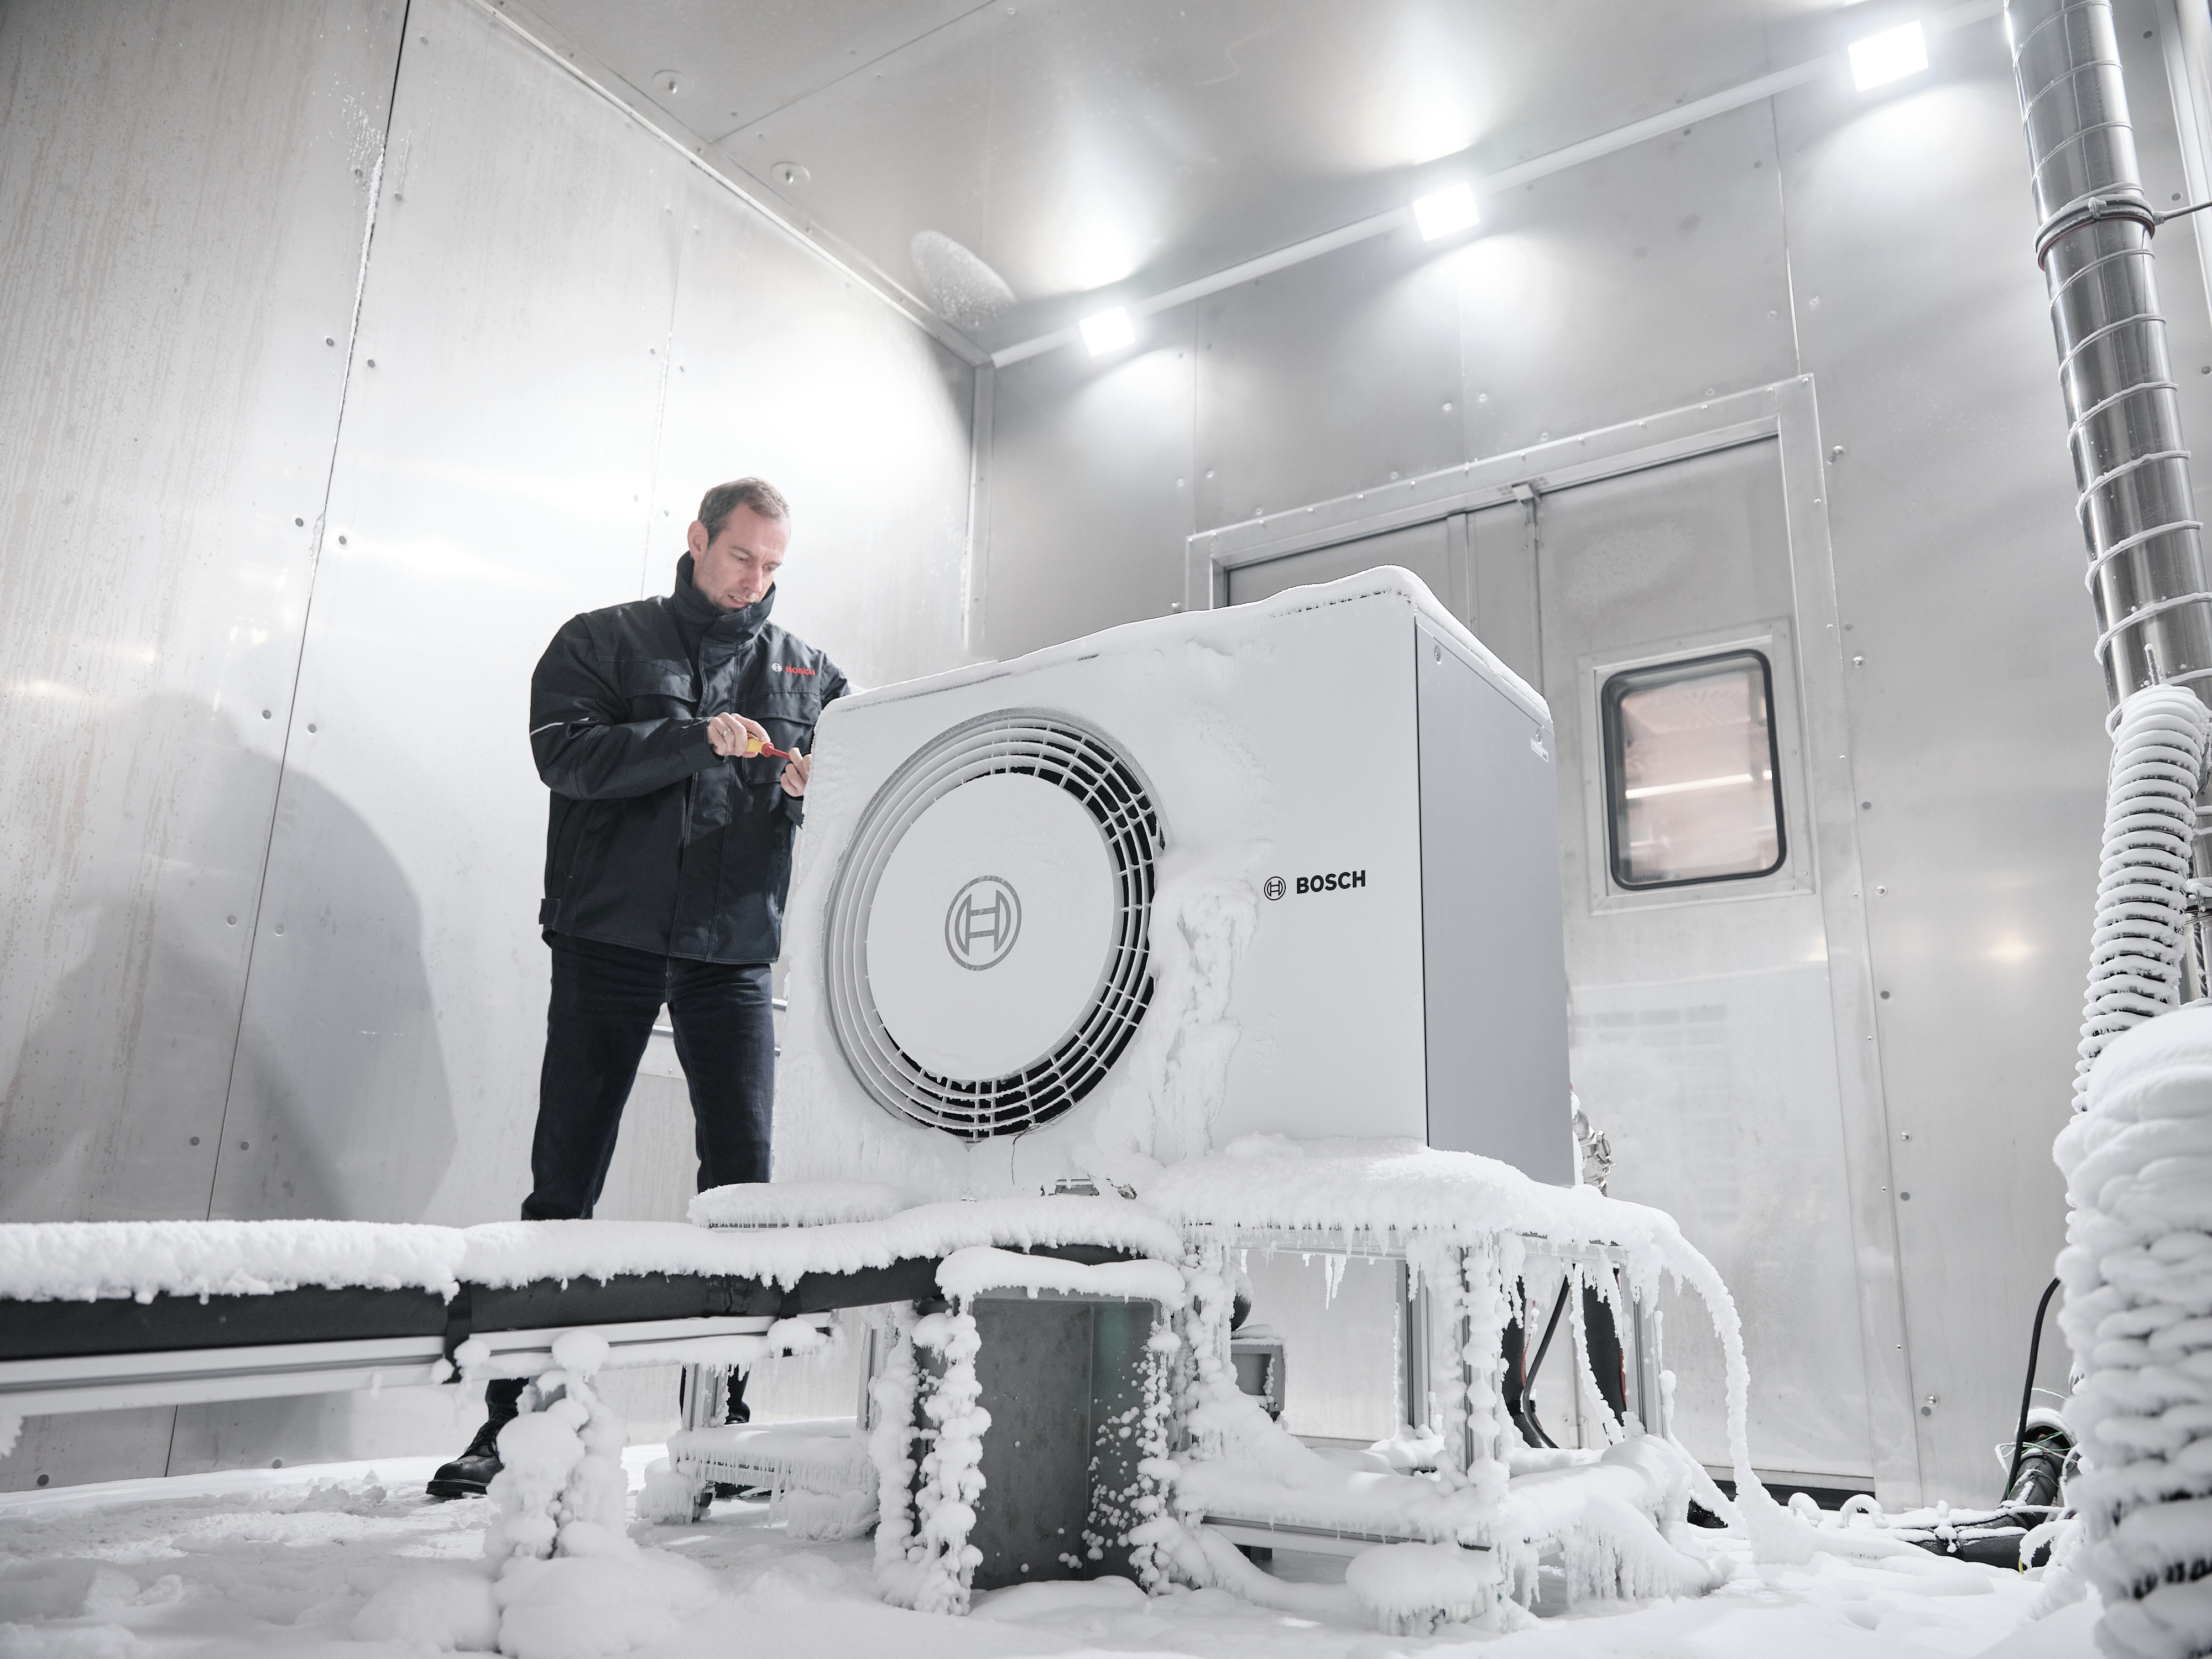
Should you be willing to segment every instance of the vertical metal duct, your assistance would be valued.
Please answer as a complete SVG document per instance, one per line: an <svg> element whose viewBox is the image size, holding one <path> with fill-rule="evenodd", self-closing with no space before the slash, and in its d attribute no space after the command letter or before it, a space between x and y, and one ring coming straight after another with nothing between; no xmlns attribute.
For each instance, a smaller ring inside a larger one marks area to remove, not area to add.
<svg viewBox="0 0 2212 1659"><path fill-rule="evenodd" d="M2148 684L2185 684L2200 698L2212 703L2212 609L2165 327L2159 307L2151 240L2160 219L2143 196L2109 0L2008 0L2005 9L2040 221L2035 249L2048 286L2098 627L2098 651L2112 704Z"/></svg>

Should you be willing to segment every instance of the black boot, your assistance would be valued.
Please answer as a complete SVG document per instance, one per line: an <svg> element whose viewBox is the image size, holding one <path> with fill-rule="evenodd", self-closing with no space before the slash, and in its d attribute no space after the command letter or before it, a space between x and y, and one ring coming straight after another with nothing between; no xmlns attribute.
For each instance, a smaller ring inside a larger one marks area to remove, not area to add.
<svg viewBox="0 0 2212 1659"><path fill-rule="evenodd" d="M726 1425L735 1425L749 1423L750 1413L744 1396L745 1379L743 1370L732 1368L729 1374L727 1388ZM712 1489L715 1499L726 1501L737 1498L756 1498L767 1495L764 1489L749 1485L742 1486L729 1482L716 1482Z"/></svg>
<svg viewBox="0 0 2212 1659"><path fill-rule="evenodd" d="M496 1444L498 1432L518 1414L518 1402L523 1382L502 1378L488 1385L486 1392L488 1419L460 1456L440 1467L425 1488L429 1498L446 1499L486 1495L489 1483L502 1468Z"/></svg>

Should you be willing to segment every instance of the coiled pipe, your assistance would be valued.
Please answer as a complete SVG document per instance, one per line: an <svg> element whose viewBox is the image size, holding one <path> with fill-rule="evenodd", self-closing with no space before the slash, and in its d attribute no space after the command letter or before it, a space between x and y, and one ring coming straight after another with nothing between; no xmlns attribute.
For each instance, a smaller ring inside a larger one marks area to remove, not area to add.
<svg viewBox="0 0 2212 1659"><path fill-rule="evenodd" d="M2164 686L2136 692L2122 703L2111 768L2095 921L2074 1097L2077 1112L2087 1108L2091 1070L2106 1044L2124 1030L2179 1006L2183 1000L2197 799L2204 773L2208 738L2212 738L2212 711L2183 687Z"/></svg>

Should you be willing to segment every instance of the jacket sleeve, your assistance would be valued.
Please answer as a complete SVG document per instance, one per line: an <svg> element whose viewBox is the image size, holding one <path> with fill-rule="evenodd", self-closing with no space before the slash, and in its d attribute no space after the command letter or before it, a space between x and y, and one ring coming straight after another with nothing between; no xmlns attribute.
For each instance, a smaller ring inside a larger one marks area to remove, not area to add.
<svg viewBox="0 0 2212 1659"><path fill-rule="evenodd" d="M822 705L825 709L830 703L848 693L850 687L842 673L826 658L817 653L816 659L820 665L818 673L822 687ZM804 797L792 795L779 789L776 805L795 828L803 824L805 814Z"/></svg>
<svg viewBox="0 0 2212 1659"><path fill-rule="evenodd" d="M539 775L549 788L564 796L584 800L630 798L653 793L717 763L703 719L665 718L641 721L626 720L627 702L593 647L586 618L580 615L561 629L532 673L530 739Z"/></svg>

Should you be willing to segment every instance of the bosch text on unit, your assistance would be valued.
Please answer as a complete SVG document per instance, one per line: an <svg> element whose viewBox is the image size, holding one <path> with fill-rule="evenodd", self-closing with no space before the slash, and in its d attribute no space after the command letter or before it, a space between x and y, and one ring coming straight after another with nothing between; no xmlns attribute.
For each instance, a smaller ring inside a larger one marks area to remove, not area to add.
<svg viewBox="0 0 2212 1659"><path fill-rule="evenodd" d="M1295 882L1295 892L1300 895L1331 891L1343 891L1365 887L1366 872L1361 869L1317 875L1297 877Z"/></svg>

